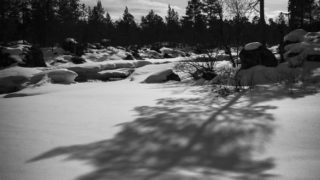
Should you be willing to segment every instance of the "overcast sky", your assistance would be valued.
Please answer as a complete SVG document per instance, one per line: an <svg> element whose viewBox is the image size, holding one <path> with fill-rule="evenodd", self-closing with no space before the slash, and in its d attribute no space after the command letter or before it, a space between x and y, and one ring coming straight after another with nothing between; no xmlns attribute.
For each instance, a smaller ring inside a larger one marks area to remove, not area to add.
<svg viewBox="0 0 320 180"><path fill-rule="evenodd" d="M142 16L144 16L152 9L158 14L164 17L167 13L168 5L169 4L177 11L178 11L180 16L183 16L185 13L185 9L187 5L188 0L101 0L104 7L109 13L113 19L118 19L121 17L126 5L129 9L129 12L134 15L138 22ZM268 18L277 16L281 11L286 13L287 9L288 0L265 0L265 12ZM96 4L97 0L81 0L88 5L92 6Z"/></svg>

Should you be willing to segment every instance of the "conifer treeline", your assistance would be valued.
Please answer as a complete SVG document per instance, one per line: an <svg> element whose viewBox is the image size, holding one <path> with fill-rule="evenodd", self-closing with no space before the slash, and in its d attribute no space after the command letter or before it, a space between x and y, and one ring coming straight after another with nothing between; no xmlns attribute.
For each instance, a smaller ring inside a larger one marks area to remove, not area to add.
<svg viewBox="0 0 320 180"><path fill-rule="evenodd" d="M180 16L172 7L168 6L167 14L165 19L158 15L152 10L138 22L126 6L121 19L116 21L112 20L109 14L102 5L100 0L93 8L80 3L80 0L0 0L0 41L5 42L23 39L33 43L37 43L43 46L50 46L61 42L68 37L72 37L83 43L90 42L99 42L103 39L109 39L115 45L149 44L159 42L166 42L192 44L200 44L209 46L236 45L254 41L259 41L259 17L257 16L250 20L245 15L228 18L224 18L225 10L220 0L190 0L186 9L186 15ZM298 2L307 2L299 0L289 0L290 26L297 27L313 24L319 24L319 16L313 17L311 12L320 6L313 0L307 0L313 3L312 7L307 5L301 6ZM278 18L274 19L270 19L266 28L267 44L277 44L282 35L281 32L288 30L285 14L280 14Z"/></svg>

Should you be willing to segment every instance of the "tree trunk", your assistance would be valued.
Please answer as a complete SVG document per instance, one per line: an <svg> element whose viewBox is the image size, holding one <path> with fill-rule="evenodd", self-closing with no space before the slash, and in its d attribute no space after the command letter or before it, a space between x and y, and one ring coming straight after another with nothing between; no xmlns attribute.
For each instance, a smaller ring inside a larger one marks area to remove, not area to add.
<svg viewBox="0 0 320 180"><path fill-rule="evenodd" d="M264 4L264 0L259 0L260 2L260 33L261 43L264 45L262 46L266 46L266 24L265 19Z"/></svg>

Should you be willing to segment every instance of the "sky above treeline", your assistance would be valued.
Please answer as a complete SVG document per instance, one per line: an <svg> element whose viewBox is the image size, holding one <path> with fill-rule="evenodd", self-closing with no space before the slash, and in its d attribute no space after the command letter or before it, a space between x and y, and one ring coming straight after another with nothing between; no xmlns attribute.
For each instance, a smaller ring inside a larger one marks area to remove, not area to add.
<svg viewBox="0 0 320 180"><path fill-rule="evenodd" d="M145 16L152 8L155 12L163 17L167 14L168 4L178 12L180 16L185 15L185 11L187 4L188 0L101 0L104 8L108 11L112 18L117 20L121 17L126 6L129 8L129 12L135 16L136 20L140 20L142 16ZM273 18L277 16L281 12L287 12L288 0L265 0L265 11L267 18ZM98 0L81 0L86 4L92 6L96 4Z"/></svg>

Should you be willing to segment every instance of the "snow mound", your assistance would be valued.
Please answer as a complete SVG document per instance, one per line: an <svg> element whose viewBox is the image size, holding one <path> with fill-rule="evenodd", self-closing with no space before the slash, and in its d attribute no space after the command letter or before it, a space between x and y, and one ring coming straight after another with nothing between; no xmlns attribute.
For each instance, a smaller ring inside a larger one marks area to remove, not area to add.
<svg viewBox="0 0 320 180"><path fill-rule="evenodd" d="M282 82L293 83L301 80L305 83L320 83L320 62L305 62L304 67L294 68L290 67L289 63L282 63L275 67L256 66L249 69L244 70L240 70L237 74L238 84L245 86L257 85L272 84Z"/></svg>
<svg viewBox="0 0 320 180"><path fill-rule="evenodd" d="M161 59L163 58L162 54L161 54L158 52L154 50L146 49L142 49L144 50L139 50L139 55L144 59Z"/></svg>
<svg viewBox="0 0 320 180"><path fill-rule="evenodd" d="M26 52L30 47L31 49L31 45L27 44L17 44L12 46L6 47L1 46L1 53L4 54L9 54L10 57L14 59L17 63L23 63L23 59Z"/></svg>
<svg viewBox="0 0 320 180"><path fill-rule="evenodd" d="M179 76L174 73L172 69L165 69L167 70L163 70L155 73L151 75L144 80L145 83L160 83L165 82L171 80L175 80L180 81L180 80Z"/></svg>
<svg viewBox="0 0 320 180"><path fill-rule="evenodd" d="M164 47L160 49L160 50L163 55L167 54L169 56L173 58L178 57L183 57L187 55L183 52L179 50L168 48Z"/></svg>
<svg viewBox="0 0 320 180"><path fill-rule="evenodd" d="M79 75L78 74L72 71L65 69L57 69L53 70L49 70L44 72L39 73L35 75L30 79L30 83L32 84L36 84L40 82L45 79L46 80L48 80L53 83L62 84L70 84L75 82L75 78Z"/></svg>
<svg viewBox="0 0 320 180"><path fill-rule="evenodd" d="M245 45L244 49L248 51L255 50L262 46L263 45L259 42L251 42L253 43L249 43Z"/></svg>
<svg viewBox="0 0 320 180"><path fill-rule="evenodd" d="M83 58L89 60L93 62L99 62L111 60L123 60L127 58L131 54L124 49L110 46L105 49L89 49L87 53L84 53L86 54L82 56Z"/></svg>
<svg viewBox="0 0 320 180"><path fill-rule="evenodd" d="M100 80L107 80L118 79L122 79L126 78L131 75L134 70L133 69L123 68L124 69L108 70L98 72Z"/></svg>
<svg viewBox="0 0 320 180"><path fill-rule="evenodd" d="M20 90L24 88L31 77L36 74L40 72L42 72L41 71L35 68L14 67L13 67L12 68L8 68L0 71L0 94L4 93L8 93L13 92Z"/></svg>
<svg viewBox="0 0 320 180"><path fill-rule="evenodd" d="M293 42L297 42L293 44L289 44L284 47L285 51L284 55L284 59L289 62L290 67L295 67L302 66L305 61L309 59L309 57L314 56L314 60L319 61L320 61L319 56L320 58L320 32L310 32L308 33L303 30L299 29L288 34L284 39Z"/></svg>
<svg viewBox="0 0 320 180"><path fill-rule="evenodd" d="M297 29L293 31L288 34L284 37L284 41L287 42L300 42L304 40L304 36L308 33L305 30L301 29Z"/></svg>

